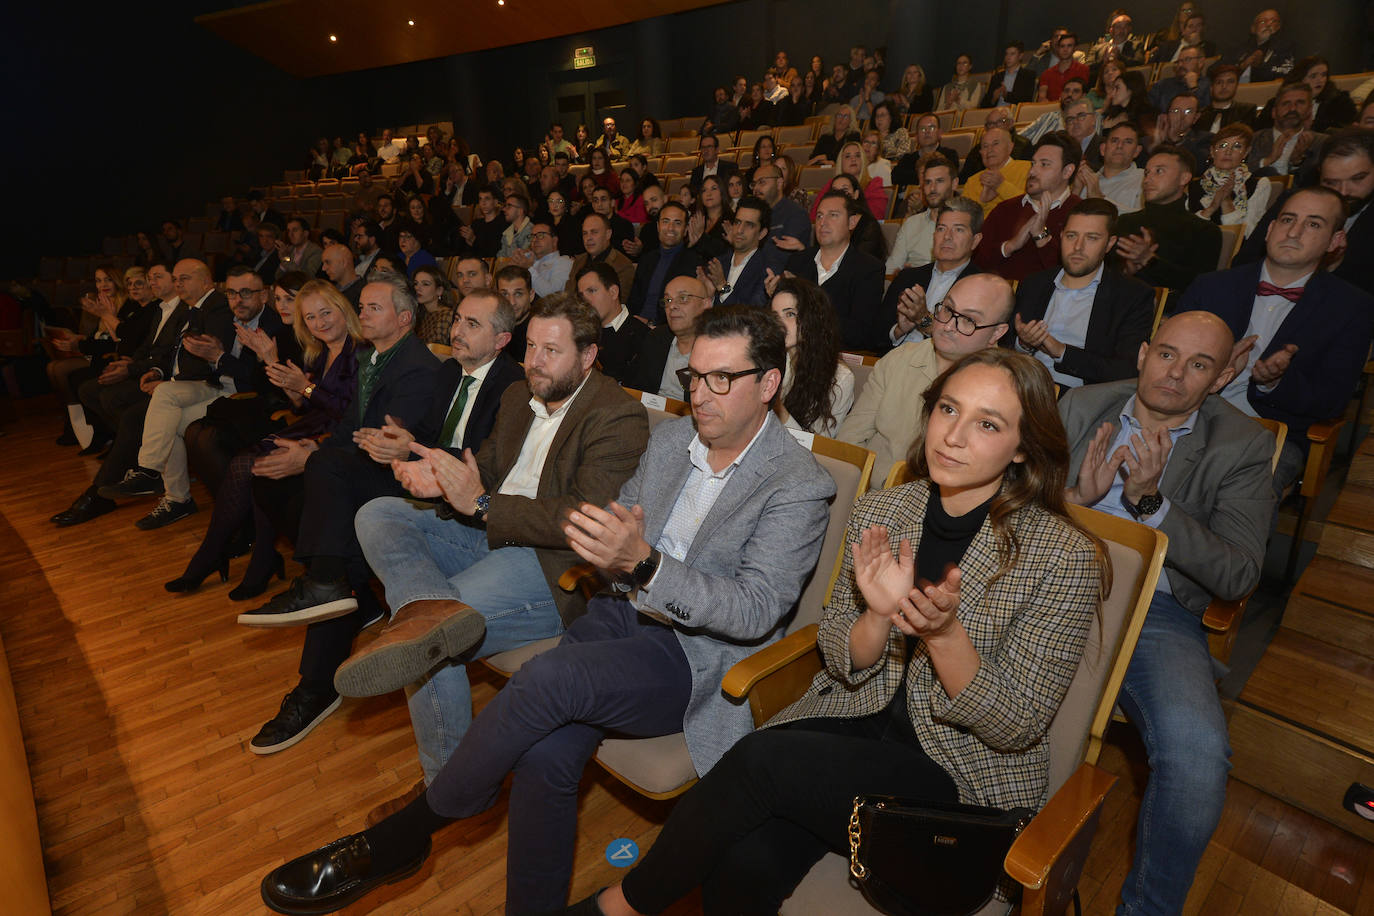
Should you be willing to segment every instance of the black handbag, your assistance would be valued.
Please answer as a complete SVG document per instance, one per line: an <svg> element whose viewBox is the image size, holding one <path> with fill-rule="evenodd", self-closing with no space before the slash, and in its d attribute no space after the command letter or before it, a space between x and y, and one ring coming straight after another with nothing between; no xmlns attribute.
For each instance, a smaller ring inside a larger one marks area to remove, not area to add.
<svg viewBox="0 0 1374 916"><path fill-rule="evenodd" d="M1011 844L1035 814L1030 808L1001 809L981 806L901 799L888 796L857 796L849 824L850 871L873 906L892 916L960 916L975 912L989 901L1005 876L1003 862Z"/></svg>

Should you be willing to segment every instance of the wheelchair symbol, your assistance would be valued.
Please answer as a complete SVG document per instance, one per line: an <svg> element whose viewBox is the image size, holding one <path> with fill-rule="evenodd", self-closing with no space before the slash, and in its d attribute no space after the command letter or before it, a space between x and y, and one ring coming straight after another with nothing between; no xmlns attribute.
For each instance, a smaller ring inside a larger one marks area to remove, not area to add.
<svg viewBox="0 0 1374 916"><path fill-rule="evenodd" d="M634 841L627 838L618 838L610 843L606 849L605 855L608 862L615 867L628 867L637 861L639 854L638 846Z"/></svg>

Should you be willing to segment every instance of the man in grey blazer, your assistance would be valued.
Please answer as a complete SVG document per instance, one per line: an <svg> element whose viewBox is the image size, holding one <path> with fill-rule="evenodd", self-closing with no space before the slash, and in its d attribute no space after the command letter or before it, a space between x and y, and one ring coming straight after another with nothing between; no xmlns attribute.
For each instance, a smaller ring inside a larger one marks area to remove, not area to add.
<svg viewBox="0 0 1374 916"><path fill-rule="evenodd" d="M1218 395L1235 373L1229 362L1234 338L1224 321L1209 312L1189 311L1169 319L1140 351L1138 379L1072 388L1059 402L1071 450L1067 500L1155 527L1169 536L1168 555L1118 700L1145 742L1151 773L1140 812L1135 860L1122 888L1122 914L1180 912L1223 807L1230 751L1202 617L1211 598L1240 599L1258 583L1274 499L1270 483L1274 436Z"/></svg>
<svg viewBox="0 0 1374 916"><path fill-rule="evenodd" d="M288 863L269 875L261 888L270 905L300 908L342 906L381 883L404 877L429 855L429 834L453 819L475 816L491 807L512 770L506 908L511 913L559 912L565 905L576 843L577 791L584 767L607 731L642 738L684 732L695 770L703 774L753 725L747 705L731 703L721 692L721 677L737 661L777 639L818 559L835 484L807 450L794 441L773 412L786 359L784 329L770 311L748 306L723 306L702 314L684 378L694 415L658 425L636 472L607 508L584 502L569 514L564 528L573 551L600 568L614 590L591 601L586 614L570 624L560 645L528 661L480 714L424 794L375 826Z"/></svg>

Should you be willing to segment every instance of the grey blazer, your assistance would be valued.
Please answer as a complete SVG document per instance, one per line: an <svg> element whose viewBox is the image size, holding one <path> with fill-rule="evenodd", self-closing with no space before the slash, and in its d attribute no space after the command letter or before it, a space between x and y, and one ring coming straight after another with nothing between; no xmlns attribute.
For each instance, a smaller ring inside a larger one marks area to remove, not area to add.
<svg viewBox="0 0 1374 916"><path fill-rule="evenodd" d="M762 432L733 472L695 535L683 563L664 555L651 587L638 593L639 611L672 624L692 670L693 690L683 721L686 740L697 774L705 774L738 739L753 729L748 704L733 703L721 692L721 679L733 664L779 638L819 555L836 486L832 478L770 412ZM633 477L622 487L619 500L626 508L639 503L644 509L647 542L656 545L692 468L687 451L696 431L690 417L659 423Z"/></svg>
<svg viewBox="0 0 1374 916"><path fill-rule="evenodd" d="M1170 538L1164 571L1174 597L1188 609L1201 616L1213 596L1228 600L1244 597L1258 583L1274 505L1271 464L1275 440L1270 432L1217 395L1211 395L1202 403L1193 430L1178 441L1169 458L1159 492L1171 502L1158 528ZM1071 451L1068 480L1072 486L1093 434L1103 422L1111 422L1119 434L1121 410L1136 391L1136 379L1081 387L1065 393L1059 404Z"/></svg>

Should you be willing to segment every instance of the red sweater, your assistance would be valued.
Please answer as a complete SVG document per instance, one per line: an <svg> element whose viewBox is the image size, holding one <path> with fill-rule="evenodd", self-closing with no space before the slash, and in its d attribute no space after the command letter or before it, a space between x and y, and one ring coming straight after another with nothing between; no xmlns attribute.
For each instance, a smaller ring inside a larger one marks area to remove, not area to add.
<svg viewBox="0 0 1374 916"><path fill-rule="evenodd" d="M1071 193L1056 207L1051 210L1046 226L1052 236L1042 247L1031 240L1007 258L1001 254L1002 244L1013 238L1024 223L1033 217L1034 210L1024 196L1003 202L993 209L984 222L981 241L973 254L973 260L981 270L998 274L1008 280L1018 281L1036 272L1060 265L1060 248L1059 237L1071 210L1081 199Z"/></svg>

